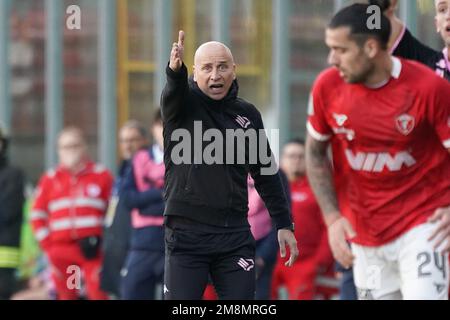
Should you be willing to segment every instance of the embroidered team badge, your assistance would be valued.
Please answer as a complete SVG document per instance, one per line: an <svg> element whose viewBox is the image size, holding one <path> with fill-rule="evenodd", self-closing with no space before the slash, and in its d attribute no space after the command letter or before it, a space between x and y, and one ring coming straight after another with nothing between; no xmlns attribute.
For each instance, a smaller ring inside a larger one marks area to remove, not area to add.
<svg viewBox="0 0 450 320"><path fill-rule="evenodd" d="M399 132L404 135L406 136L410 134L414 129L415 125L415 118L407 114L403 114L396 119L396 126Z"/></svg>
<svg viewBox="0 0 450 320"><path fill-rule="evenodd" d="M241 115L238 115L235 120L242 128L247 129L248 127L251 123L248 118L240 116Z"/></svg>
<svg viewBox="0 0 450 320"><path fill-rule="evenodd" d="M333 117L334 117L336 122L339 127L345 126L343 125L347 122L348 118L347 115L339 114L333 113Z"/></svg>

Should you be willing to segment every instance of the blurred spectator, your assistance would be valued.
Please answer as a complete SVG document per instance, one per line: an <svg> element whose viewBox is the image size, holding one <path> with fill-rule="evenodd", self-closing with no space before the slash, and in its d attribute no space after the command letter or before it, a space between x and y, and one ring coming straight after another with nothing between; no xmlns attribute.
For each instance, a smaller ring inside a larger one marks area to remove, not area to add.
<svg viewBox="0 0 450 320"><path fill-rule="evenodd" d="M106 169L90 161L87 154L87 145L83 134L79 128L70 127L63 130L58 139L58 152L60 164L57 168L44 174L40 180L31 216L31 220L34 233L41 247L48 257L52 268L52 277L56 287L58 299L65 300L80 299L81 280L84 280L87 299L107 299L106 294L99 289L99 273L102 261L101 242L102 238L104 217L110 195L112 184L112 177Z"/></svg>
<svg viewBox="0 0 450 320"><path fill-rule="evenodd" d="M130 210L125 205L122 197L119 197L119 191L124 183L126 176L132 171L132 164L131 159L136 152L144 147L147 143L147 131L138 121L130 120L121 127L119 134L119 140L120 152L123 159L114 185L105 223L104 238L104 257L102 269L100 277L101 288L112 296L112 298L120 299L120 291L121 271L124 266L125 261L129 247L131 232L131 221Z"/></svg>
<svg viewBox="0 0 450 320"><path fill-rule="evenodd" d="M24 176L22 171L9 165L7 157L8 139L0 127L0 204L1 202L0 211L0 300L9 299L16 289L16 272L20 262L19 252L20 248L20 240L24 201Z"/></svg>
<svg viewBox="0 0 450 320"><path fill-rule="evenodd" d="M248 189L249 207L248 218L252 233L256 241L256 253L255 257L256 275L256 293L255 298L258 300L269 300L271 295L270 290L274 267L277 260L278 247L277 234L276 229L272 226L271 219L262 199L259 195L254 185L254 181L249 177ZM290 193L288 179L281 169L280 176L286 192L286 198L290 200Z"/></svg>
<svg viewBox="0 0 450 320"><path fill-rule="evenodd" d="M163 219L164 207L163 192L165 171L163 159L163 129L160 109L155 114L152 123L151 130L154 142L149 148L138 151L134 156L132 162L132 172L128 172L121 190L120 195L127 207L132 210L131 214L132 230L130 248L123 273L121 297L126 300L155 300L158 284L161 289L161 298L164 269L164 238Z"/></svg>
<svg viewBox="0 0 450 320"><path fill-rule="evenodd" d="M296 226L295 235L300 247L300 255L292 268L286 267L281 259L278 259L275 269L272 284L272 297L276 299L280 288L285 286L290 300L302 300L327 299L337 292L336 284L334 280L334 261L329 247L326 227L322 217L321 212L306 178L304 153L304 141L297 139L286 144L282 153L281 166L288 178L290 184L293 220Z"/></svg>
<svg viewBox="0 0 450 320"><path fill-rule="evenodd" d="M49 280L46 276L38 275L32 277L28 282L28 287L18 292L11 297L11 300L51 300L48 286Z"/></svg>
<svg viewBox="0 0 450 320"><path fill-rule="evenodd" d="M55 290L51 276L50 267L47 260L43 254L37 261L36 270L36 274L29 279L27 287L16 293L11 297L11 300L53 300L56 298L56 294Z"/></svg>
<svg viewBox="0 0 450 320"><path fill-rule="evenodd" d="M434 23L437 31L441 36L446 46L442 51L438 51L431 48L424 44L412 35L404 23L396 14L399 5L398 0L368 0L369 4L379 6L385 15L390 20L392 29L390 39L388 45L391 53L396 56L420 62L434 70L437 75L450 81L450 67L449 58L450 38L448 30L448 19L450 10L448 7L448 1L435 1L436 14Z"/></svg>

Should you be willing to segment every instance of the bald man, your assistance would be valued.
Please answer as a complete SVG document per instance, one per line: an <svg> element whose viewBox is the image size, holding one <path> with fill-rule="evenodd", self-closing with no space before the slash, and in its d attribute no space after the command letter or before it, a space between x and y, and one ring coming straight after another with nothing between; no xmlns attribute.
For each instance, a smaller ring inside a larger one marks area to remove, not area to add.
<svg viewBox="0 0 450 320"><path fill-rule="evenodd" d="M255 299L255 240L252 236L247 218L248 209L247 179L249 174L254 178L256 188L266 205L278 232L281 256L286 257L286 244L289 248L290 256L286 264L291 266L298 255L288 203L276 165L274 170L268 170L274 163L270 147L265 136L259 133L264 129L260 113L253 105L238 97L238 84L236 80L236 66L230 49L220 42L209 42L200 46L195 54L193 76L189 78L187 69L183 62L185 32L180 31L178 42L173 44L169 65L166 70L167 82L161 100L164 131L165 164L166 168L165 193L166 204L165 217L165 239L166 253L164 294L166 299L187 300L201 299L210 275L219 299ZM233 134L256 135L256 140L249 139L235 145ZM255 151L267 150L269 162ZM237 161L242 157L245 161Z"/></svg>

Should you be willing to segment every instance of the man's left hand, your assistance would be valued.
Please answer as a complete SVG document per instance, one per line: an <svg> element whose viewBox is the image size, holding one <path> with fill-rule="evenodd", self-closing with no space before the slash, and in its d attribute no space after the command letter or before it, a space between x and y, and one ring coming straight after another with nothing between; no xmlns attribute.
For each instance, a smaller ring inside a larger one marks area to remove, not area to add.
<svg viewBox="0 0 450 320"><path fill-rule="evenodd" d="M294 233L290 230L284 229L280 229L278 232L278 238L280 249L280 253L282 258L285 258L286 254L286 244L287 244L289 248L290 254L289 260L285 263L286 266L291 267L294 263L298 257L299 253L299 251L297 247L297 242L295 238Z"/></svg>
<svg viewBox="0 0 450 320"><path fill-rule="evenodd" d="M436 239L434 247L437 250L442 244L446 245L441 249L441 253L444 254L450 251L450 207L446 208L441 208L437 209L433 215L428 221L428 222L432 223L439 222L437 229L433 233L428 240L431 241Z"/></svg>

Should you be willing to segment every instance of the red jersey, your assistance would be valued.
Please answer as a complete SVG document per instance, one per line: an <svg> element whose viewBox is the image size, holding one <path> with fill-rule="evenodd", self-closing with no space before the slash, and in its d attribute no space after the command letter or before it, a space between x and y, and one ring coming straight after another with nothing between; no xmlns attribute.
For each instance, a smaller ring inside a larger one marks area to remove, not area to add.
<svg viewBox="0 0 450 320"><path fill-rule="evenodd" d="M328 260L332 261L332 257L328 242L327 230L319 207L311 188L306 178L300 178L290 183L291 194L292 212L293 220L296 226L295 231L295 236L297 240L301 245L300 255L300 259L316 255L320 264Z"/></svg>
<svg viewBox="0 0 450 320"><path fill-rule="evenodd" d="M66 169L60 167L43 175L39 183L31 215L31 222L34 233L42 248L47 249L53 242L71 242L89 236L102 235L104 215L107 208L113 180L111 174L104 167L89 162L83 170L77 174L73 174Z"/></svg>
<svg viewBox="0 0 450 320"><path fill-rule="evenodd" d="M357 234L353 242L368 246L378 246L393 240L413 227L425 222L430 215L438 208L450 205L450 156L447 149L450 148L450 84L437 76L426 67L408 60L393 58L392 76L388 83L378 88L369 88L361 84L346 84L335 67L324 71L318 78L313 88L309 111L308 132L314 139L331 142L335 177L335 185L341 212L349 219Z"/></svg>

